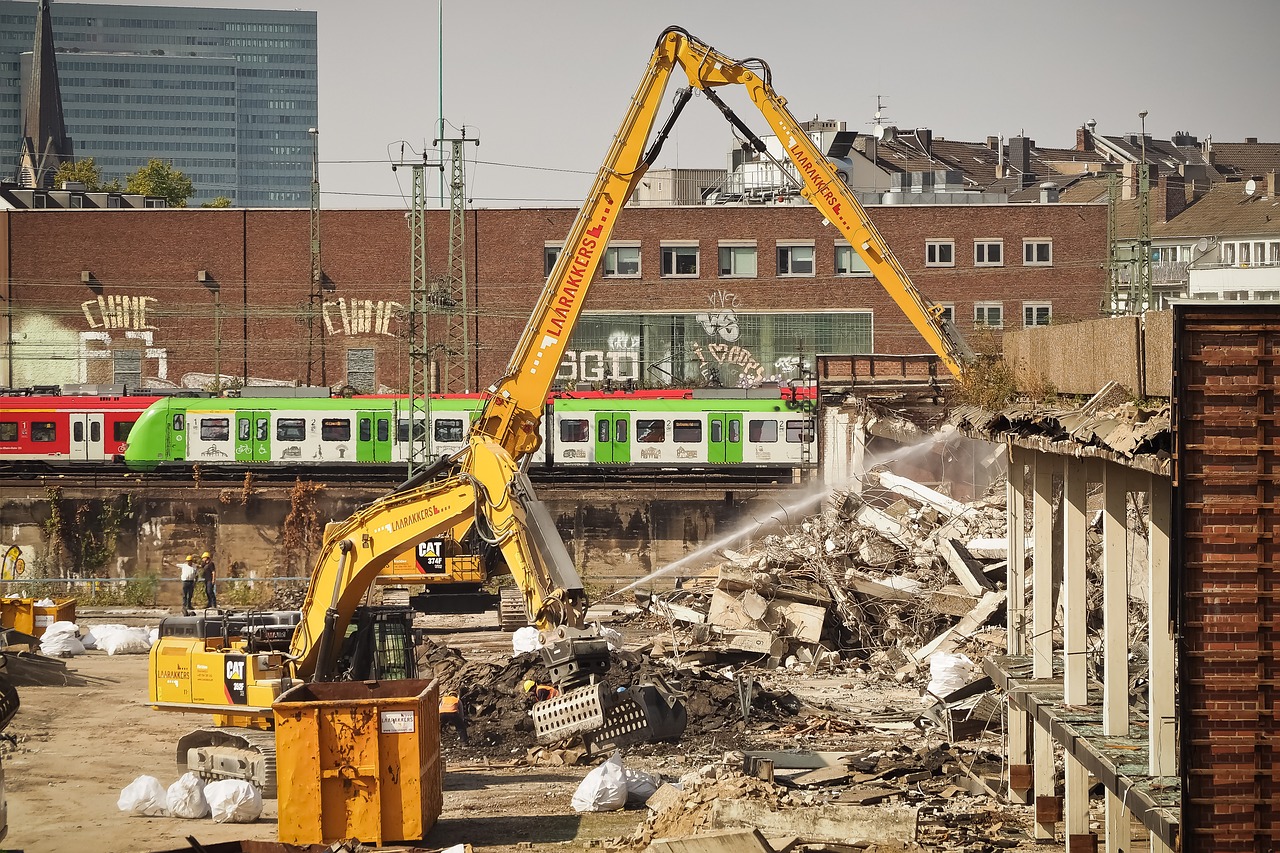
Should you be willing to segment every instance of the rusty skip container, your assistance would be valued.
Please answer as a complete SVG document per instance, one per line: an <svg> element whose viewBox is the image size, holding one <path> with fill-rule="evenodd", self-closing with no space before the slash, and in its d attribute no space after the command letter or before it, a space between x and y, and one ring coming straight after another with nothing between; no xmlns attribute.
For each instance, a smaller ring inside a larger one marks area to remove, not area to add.
<svg viewBox="0 0 1280 853"><path fill-rule="evenodd" d="M284 692L273 705L276 729L279 841L288 844L321 844L352 838L377 847L388 841L423 840L442 812L442 775L437 681L415 679L372 682L307 683Z"/></svg>

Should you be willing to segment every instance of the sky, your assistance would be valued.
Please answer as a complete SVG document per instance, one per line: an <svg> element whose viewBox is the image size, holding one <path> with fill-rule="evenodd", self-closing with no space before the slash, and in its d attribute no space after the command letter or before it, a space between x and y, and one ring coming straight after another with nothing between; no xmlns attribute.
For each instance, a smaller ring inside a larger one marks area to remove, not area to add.
<svg viewBox="0 0 1280 853"><path fill-rule="evenodd" d="M657 38L667 26L678 25L727 56L763 59L772 68L774 88L797 118L842 119L852 131L869 132L880 99L884 123L932 130L935 137L975 142L1024 134L1045 147L1072 148L1077 127L1096 119L1098 134L1119 135L1142 130L1138 112L1146 110L1145 131L1163 140L1180 131L1222 142L1280 142L1280 113L1273 100L1280 59L1274 47L1280 21L1278 0L1077 0L905 0L871 3L854 0L642 0L308 0L226 0L208 3L133 1L137 4L316 10L319 30L319 162L323 208L409 208L412 171L390 167L395 162L438 162L445 147L432 147L443 114L446 136L480 140L464 146L469 204L477 208L580 206L644 73ZM735 139L729 125L705 98L694 97L654 167L724 168ZM719 91L757 134L769 132L758 112L737 92ZM428 205L441 206L440 172L427 169Z"/></svg>

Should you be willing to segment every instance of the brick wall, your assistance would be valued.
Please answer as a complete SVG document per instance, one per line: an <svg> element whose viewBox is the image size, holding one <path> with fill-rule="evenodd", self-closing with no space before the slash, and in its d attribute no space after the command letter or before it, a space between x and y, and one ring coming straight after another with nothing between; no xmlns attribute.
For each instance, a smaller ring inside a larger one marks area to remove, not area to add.
<svg viewBox="0 0 1280 853"><path fill-rule="evenodd" d="M13 211L0 215L8 246L8 280L0 284L12 297L0 322L6 360L4 384L110 381L110 360L97 354L124 347L139 350L145 376L188 385L214 373L289 381L320 380L319 329L310 337L306 321L310 272L309 212L292 210L193 209L125 211ZM627 208L616 225L614 239L641 241L642 278L596 281L587 302L587 310L700 311L716 291L731 291L743 310L784 312L862 309L873 311L875 350L884 353L922 353L926 345L887 294L870 279L834 277L834 248L840 234L809 207ZM1006 329L1021 327L1022 302L1052 302L1055 323L1094 317L1105 291L1106 223L1103 205L879 206L870 215L920 290L933 301L952 303L961 329L972 319L974 301L1003 301ZM408 377L409 235L403 210L325 210L321 216L323 270L332 290L326 294L324 352L327 384L343 382L348 349L374 349L380 386L404 390ZM500 375L543 283L543 244L564 239L576 211L568 209L475 210L467 213L467 253L473 370L482 387ZM717 247L720 240L756 240L760 274L754 279L717 277ZM701 272L697 278L660 278L660 240L698 240ZM816 275L781 279L773 274L777 240L813 240ZM441 276L447 265L447 211L427 212L428 276ZM924 268L925 239L955 240L956 265L950 268ZM1053 240L1053 267L1023 267L1022 240L1029 237ZM973 240L1004 240L1004 267L974 268ZM215 288L221 319L214 324ZM197 282L198 270L207 270L208 282Z"/></svg>

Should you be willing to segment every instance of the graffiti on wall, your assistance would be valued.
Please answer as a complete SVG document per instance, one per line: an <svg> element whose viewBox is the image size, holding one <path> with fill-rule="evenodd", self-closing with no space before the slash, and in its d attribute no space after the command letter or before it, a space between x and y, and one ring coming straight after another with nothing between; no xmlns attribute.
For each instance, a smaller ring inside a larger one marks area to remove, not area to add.
<svg viewBox="0 0 1280 853"><path fill-rule="evenodd" d="M20 547L16 544L8 546L0 560L0 580L17 580L25 577L27 566Z"/></svg>
<svg viewBox="0 0 1280 853"><path fill-rule="evenodd" d="M393 326L403 322L407 314L405 306L398 302L387 300L353 299L348 300L344 296L332 301L327 300L323 303L322 314L327 334L332 335L343 334L348 336L366 334L394 336L398 333Z"/></svg>
<svg viewBox="0 0 1280 853"><path fill-rule="evenodd" d="M712 311L695 314L695 318L709 336L731 342L737 341L740 335L739 325L734 308L738 307L738 299L734 293L723 290L717 290L708 295L708 299L712 306Z"/></svg>

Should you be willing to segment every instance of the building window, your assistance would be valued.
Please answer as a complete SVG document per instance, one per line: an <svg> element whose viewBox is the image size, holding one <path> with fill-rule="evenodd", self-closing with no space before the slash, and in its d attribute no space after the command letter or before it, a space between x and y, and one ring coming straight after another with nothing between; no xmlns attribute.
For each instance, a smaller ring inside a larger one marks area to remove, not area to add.
<svg viewBox="0 0 1280 853"><path fill-rule="evenodd" d="M603 277L640 277L640 249L638 245L624 246L610 246L606 249L603 264Z"/></svg>
<svg viewBox="0 0 1280 853"><path fill-rule="evenodd" d="M1223 243L1221 249L1222 264L1229 266L1234 266L1236 262L1237 244L1231 243Z"/></svg>
<svg viewBox="0 0 1280 853"><path fill-rule="evenodd" d="M872 274L870 268L852 246L836 244L835 249L835 274L842 276L868 276Z"/></svg>
<svg viewBox="0 0 1280 853"><path fill-rule="evenodd" d="M974 307L974 327L1003 328L1003 306L1001 302L977 302Z"/></svg>
<svg viewBox="0 0 1280 853"><path fill-rule="evenodd" d="M661 277L696 277L699 273L699 252L697 244L691 245L661 245Z"/></svg>
<svg viewBox="0 0 1280 853"><path fill-rule="evenodd" d="M142 377L141 350L131 349L133 350L119 350L112 353L113 383L126 386L130 390L137 389L141 384Z"/></svg>
<svg viewBox="0 0 1280 853"><path fill-rule="evenodd" d="M1045 266L1052 265L1052 240L1028 239L1024 243L1024 265L1031 266Z"/></svg>
<svg viewBox="0 0 1280 853"><path fill-rule="evenodd" d="M953 303L935 303L939 310L938 315L939 319L947 323L954 323L955 316Z"/></svg>
<svg viewBox="0 0 1280 853"><path fill-rule="evenodd" d="M544 277L549 277L558 258L563 248L561 244L549 245L544 246Z"/></svg>
<svg viewBox="0 0 1280 853"><path fill-rule="evenodd" d="M926 266L935 267L951 267L955 266L954 241L930 240L926 241L925 260Z"/></svg>
<svg viewBox="0 0 1280 853"><path fill-rule="evenodd" d="M1003 266L1003 240L979 240L974 243L974 266Z"/></svg>
<svg viewBox="0 0 1280 853"><path fill-rule="evenodd" d="M757 249L755 245L730 245L722 244L719 248L719 276L724 277L757 277Z"/></svg>
<svg viewBox="0 0 1280 853"><path fill-rule="evenodd" d="M1050 325L1052 317L1051 308L1051 303L1023 303L1024 318L1023 325L1027 328Z"/></svg>
<svg viewBox="0 0 1280 853"><path fill-rule="evenodd" d="M371 348L355 348L347 351L347 384L363 393L370 393L374 390L375 368L375 350Z"/></svg>
<svg viewBox="0 0 1280 853"><path fill-rule="evenodd" d="M1268 244L1269 248L1268 263L1272 265L1280 264L1280 242L1271 242Z"/></svg>
<svg viewBox="0 0 1280 853"><path fill-rule="evenodd" d="M777 274L781 276L812 276L814 272L814 245L780 244L777 247Z"/></svg>

